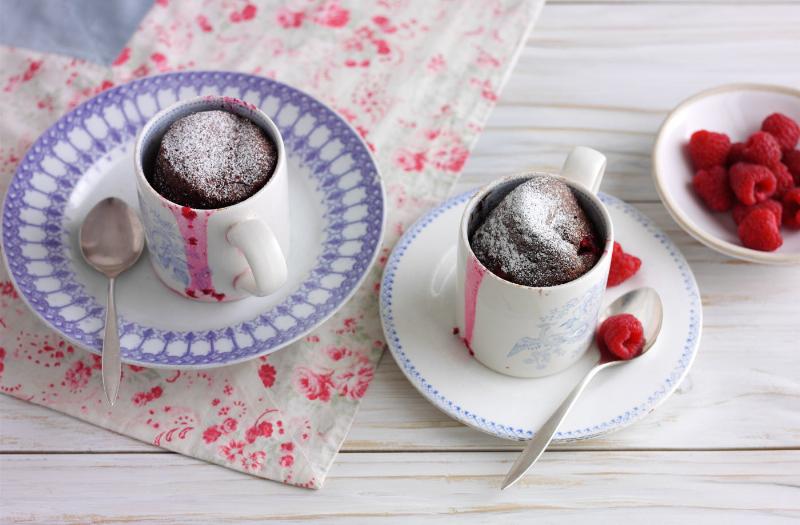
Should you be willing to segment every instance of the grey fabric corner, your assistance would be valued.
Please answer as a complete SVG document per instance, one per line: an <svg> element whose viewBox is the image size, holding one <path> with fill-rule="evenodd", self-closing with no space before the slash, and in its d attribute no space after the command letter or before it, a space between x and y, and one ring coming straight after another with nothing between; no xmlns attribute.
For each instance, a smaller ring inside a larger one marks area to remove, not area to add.
<svg viewBox="0 0 800 525"><path fill-rule="evenodd" d="M88 60L103 65L110 65L130 38L144 16L153 4L153 0L0 0L0 44L65 55Z"/></svg>

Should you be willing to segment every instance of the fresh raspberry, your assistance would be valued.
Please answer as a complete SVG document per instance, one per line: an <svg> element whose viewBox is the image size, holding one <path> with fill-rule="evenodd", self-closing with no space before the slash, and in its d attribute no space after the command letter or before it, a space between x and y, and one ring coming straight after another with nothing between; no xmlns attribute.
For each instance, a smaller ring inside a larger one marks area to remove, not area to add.
<svg viewBox="0 0 800 525"><path fill-rule="evenodd" d="M695 170L710 168L716 166L725 165L726 160L730 146L730 140L727 135L704 130L700 130L692 134L688 146L688 152Z"/></svg>
<svg viewBox="0 0 800 525"><path fill-rule="evenodd" d="M777 181L774 174L768 168L754 164L742 163L737 163L730 168L729 175L729 179L732 190L741 203L749 206L767 199L775 193Z"/></svg>
<svg viewBox="0 0 800 525"><path fill-rule="evenodd" d="M626 313L612 316L606 319L599 327L596 332L596 342L602 352L610 352L619 359L626 360L636 357L644 347L645 342L642 324L635 316Z"/></svg>
<svg viewBox="0 0 800 525"><path fill-rule="evenodd" d="M624 252L621 246L618 242L614 242L614 244L608 280L607 282L608 286L615 286L620 284L635 274L640 269L642 262L638 257Z"/></svg>
<svg viewBox="0 0 800 525"><path fill-rule="evenodd" d="M738 233L743 245L749 248L762 251L774 251L782 245L783 241L779 230L779 226L773 213L767 209L756 209L746 215L738 227Z"/></svg>
<svg viewBox="0 0 800 525"><path fill-rule="evenodd" d="M784 153L782 161L784 165L786 165L788 169L794 178L794 182L796 186L800 186L800 151L796 150L792 150Z"/></svg>
<svg viewBox="0 0 800 525"><path fill-rule="evenodd" d="M775 138L784 152L792 150L795 148L800 138L800 126L792 119L787 116L780 113L773 113L766 118L762 123L761 130L770 134Z"/></svg>
<svg viewBox="0 0 800 525"><path fill-rule="evenodd" d="M772 135L763 131L759 131L750 136L747 141L743 153L746 161L764 166L769 166L779 161L781 157L781 149L780 145Z"/></svg>
<svg viewBox="0 0 800 525"><path fill-rule="evenodd" d="M788 191L784 196L782 201L783 205L783 221L786 226L793 229L800 229L800 188L795 188Z"/></svg>
<svg viewBox="0 0 800 525"><path fill-rule="evenodd" d="M754 210L759 209L766 209L775 215L777 224L781 225L783 208L780 202L772 199L769 199L751 206L746 206L742 204L736 204L733 208L732 215L734 220L737 225L741 223L745 216Z"/></svg>
<svg viewBox="0 0 800 525"><path fill-rule="evenodd" d="M773 197L780 200L786 192L794 187L794 179L787 166L780 162L768 166L776 178L776 189Z"/></svg>
<svg viewBox="0 0 800 525"><path fill-rule="evenodd" d="M726 162L726 165L729 167L736 163L744 161L744 153L745 143L737 142L732 144L729 150Z"/></svg>
<svg viewBox="0 0 800 525"><path fill-rule="evenodd" d="M733 193L730 188L728 181L728 175L726 169L720 166L716 166L706 170L699 170L695 175L692 181L695 191L703 200L710 210L720 212L730 210L735 200Z"/></svg>

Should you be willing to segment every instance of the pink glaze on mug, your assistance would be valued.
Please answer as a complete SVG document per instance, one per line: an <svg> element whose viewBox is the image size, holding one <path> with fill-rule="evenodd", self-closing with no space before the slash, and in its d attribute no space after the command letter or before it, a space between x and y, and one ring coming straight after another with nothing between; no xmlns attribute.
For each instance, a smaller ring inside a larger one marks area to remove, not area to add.
<svg viewBox="0 0 800 525"><path fill-rule="evenodd" d="M187 206L168 206L171 212L175 218L184 242L184 246L190 281L185 291L186 295L195 298L204 298L209 297L222 302L225 297L225 293L218 293L214 288L211 276L211 272L208 262L208 247L207 230L209 217L213 214L213 210L201 210L197 211Z"/></svg>
<svg viewBox="0 0 800 525"><path fill-rule="evenodd" d="M467 260L464 295L465 293L465 322L463 340L470 354L474 355L471 346L475 323L477 300L478 295L481 284L487 270L477 259L474 255L470 254Z"/></svg>

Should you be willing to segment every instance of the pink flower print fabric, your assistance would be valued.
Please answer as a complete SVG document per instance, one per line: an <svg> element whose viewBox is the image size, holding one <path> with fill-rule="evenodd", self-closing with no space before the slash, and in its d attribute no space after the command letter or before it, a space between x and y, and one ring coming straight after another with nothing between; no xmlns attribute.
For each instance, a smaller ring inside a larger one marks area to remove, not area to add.
<svg viewBox="0 0 800 525"><path fill-rule="evenodd" d="M111 412L103 401L98 357L70 345L37 321L16 294L5 269L0 269L0 392L39 404L164 448L261 477L309 488L319 488L371 383L385 344L378 315L379 279L391 247L411 222L445 196L464 164L542 4L542 0L501 0L458 2L439 0L392 0L377 2L326 0L187 2L158 0L110 69L61 56L0 47L0 104L5 118L0 128L0 190L4 192L26 148L60 115L105 89L146 75L192 69L234 70L271 77L308 91L341 113L364 138L378 161L389 197L387 233L379 261L360 290L341 311L305 339L266 358L208 371L174 371L125 366L119 401Z"/></svg>

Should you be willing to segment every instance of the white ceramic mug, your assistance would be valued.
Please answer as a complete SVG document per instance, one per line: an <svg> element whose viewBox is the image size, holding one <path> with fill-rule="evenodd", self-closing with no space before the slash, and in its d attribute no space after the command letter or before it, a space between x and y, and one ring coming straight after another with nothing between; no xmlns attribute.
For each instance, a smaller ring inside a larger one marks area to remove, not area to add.
<svg viewBox="0 0 800 525"><path fill-rule="evenodd" d="M607 210L596 195L606 164L606 158L597 151L579 146L570 153L559 175L539 172L524 173L500 179L479 190L468 203L460 223L458 242L456 315L460 335L476 359L495 371L518 377L539 377L559 372L574 364L589 347L599 314L607 281L613 246L613 227ZM514 188L529 179L533 175L545 175L559 178L568 184L604 242L602 255L593 268L575 280L559 285L547 287L529 287L507 281L491 273L475 256L470 246L469 237L485 218L480 214L490 211Z"/></svg>
<svg viewBox="0 0 800 525"><path fill-rule="evenodd" d="M264 296L275 292L286 280L290 238L287 165L284 144L277 128L270 118L253 105L228 97L204 96L176 103L153 116L138 134L134 150L134 161L139 201L151 263L157 275L166 286L189 298L206 301L224 301L238 299L251 295ZM278 161L270 180L253 195L238 203L218 209L196 209L174 203L159 194L148 182L145 173L153 169L161 139L170 125L178 119L198 111L223 110L248 118L265 132L277 147Z"/></svg>

